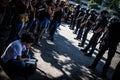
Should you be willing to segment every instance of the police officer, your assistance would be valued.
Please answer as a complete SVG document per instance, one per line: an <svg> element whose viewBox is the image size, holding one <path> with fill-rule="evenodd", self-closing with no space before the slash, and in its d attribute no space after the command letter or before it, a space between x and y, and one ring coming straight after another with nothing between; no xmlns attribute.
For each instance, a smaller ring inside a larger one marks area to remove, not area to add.
<svg viewBox="0 0 120 80"><path fill-rule="evenodd" d="M90 16L88 18L86 22L85 30L83 34L83 38L82 39L81 44L80 44L77 46L84 47L84 44L87 37L88 32L91 30L91 25L92 27L95 23L96 17L96 12L93 8L90 12Z"/></svg>
<svg viewBox="0 0 120 80"><path fill-rule="evenodd" d="M100 74L104 77L106 77L106 74L108 70L109 66L111 63L113 57L114 57L117 47L117 46L120 41L120 36L116 36L119 34L120 34L120 29L119 25L120 27L120 23L117 19L113 24L110 24L112 25L108 27L108 31L109 29L108 34L107 40L106 38L105 41L103 42L105 42L100 49L100 50L95 59L91 66L88 67L92 69L93 69L97 66L98 62L102 57L104 54L107 49L108 51L108 55L105 65L103 67L102 74Z"/></svg>
<svg viewBox="0 0 120 80"><path fill-rule="evenodd" d="M73 21L71 25L70 24L70 29L74 30L75 25L76 23L76 19L80 11L80 5L77 5L75 9L75 11Z"/></svg>
<svg viewBox="0 0 120 80"><path fill-rule="evenodd" d="M91 49L89 53L87 54L84 55L89 56L91 57L96 47L97 43L98 40L102 33L104 29L107 25L108 21L107 19L108 11L104 10L103 10L97 20L96 25L93 30L93 34L94 33L90 40L88 45L83 49L80 51L86 52L87 53L87 52L90 48L91 46Z"/></svg>

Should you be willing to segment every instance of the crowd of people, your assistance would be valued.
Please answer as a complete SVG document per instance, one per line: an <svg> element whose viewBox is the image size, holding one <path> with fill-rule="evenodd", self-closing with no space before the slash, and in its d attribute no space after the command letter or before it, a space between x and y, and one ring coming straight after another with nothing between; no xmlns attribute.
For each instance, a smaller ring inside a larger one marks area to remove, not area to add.
<svg viewBox="0 0 120 80"><path fill-rule="evenodd" d="M108 70L112 60L115 54L120 41L120 37L116 35L120 34L120 20L118 16L114 14L110 15L108 11L106 10L102 10L102 11L98 13L96 10L92 9L81 8L79 4L75 9L75 11L73 11L74 15L72 20L71 21L70 26L69 26L72 31L73 29L73 33L78 35L76 36L77 37L73 39L80 40L80 43L78 43L78 46L83 48L80 50L86 55L84 56L92 57L92 55L94 52L98 43L100 43L99 48L99 50L96 56L94 61L93 62L90 66L87 66L91 69L95 69L98 63L102 58L106 51L107 49L108 51L108 55L104 66L101 74L102 77L106 77L107 75ZM118 65L119 67L119 62L113 76L116 76L111 80L118 80L120 79L118 75L117 75L119 71ZM93 34L89 41L87 45L85 46L87 39L88 33L90 32L94 33Z"/></svg>
<svg viewBox="0 0 120 80"><path fill-rule="evenodd" d="M75 8L74 5L67 5L63 0L59 3L56 2L52 0L1 0L0 5L0 51L1 63L5 64L6 66L17 67L21 70L22 67L22 69L27 67L25 61L26 61L30 58L29 53L29 49L32 43L33 44L38 45L44 34L46 32L50 35L46 38L52 41L54 41L54 36L57 29L60 25L62 21L63 21L68 24L70 29L74 31L72 32L77 35L75 39L80 40L80 43L78 43L78 46L84 48L80 50L85 53L85 56L91 57L94 52L96 45L97 45L99 41L100 43L99 51L93 63L88 67L92 69L93 69L97 66L98 62L102 57L106 50L108 50L108 56L105 65L104 64L102 75L106 76L109 67L113 57L114 57L117 47L120 41L120 37L117 35L120 34L120 23L119 18L115 15L109 15L109 11L105 10L98 12L94 9L90 9L84 8L79 5L78 4ZM87 39L88 33L92 30L93 34L87 46L85 46L85 43ZM116 71L118 71L119 70L115 70L115 77L117 75ZM117 78L113 77L113 80L117 80ZM118 69L120 68L115 68Z"/></svg>
<svg viewBox="0 0 120 80"><path fill-rule="evenodd" d="M63 9L65 5L65 2L62 1L62 2L58 4L56 3L52 0L1 0L0 4L0 55L1 59L0 60L1 64L5 70L10 76L12 75L11 79L12 78L16 77L15 76L11 74L16 72L18 73L21 72L27 76L31 74L35 71L36 67L36 64L33 65L26 63L31 57L30 53L29 55L29 50L32 44L39 45L40 40L45 32L48 32L49 36L48 39L52 41L54 40L54 35L58 26L60 25L62 16L63 16ZM9 73L7 72L11 72L12 73Z"/></svg>

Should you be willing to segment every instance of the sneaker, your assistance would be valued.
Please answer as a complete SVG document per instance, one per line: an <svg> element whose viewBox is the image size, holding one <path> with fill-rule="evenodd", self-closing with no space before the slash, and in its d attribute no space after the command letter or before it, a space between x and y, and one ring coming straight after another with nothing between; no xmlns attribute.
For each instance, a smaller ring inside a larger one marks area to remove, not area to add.
<svg viewBox="0 0 120 80"><path fill-rule="evenodd" d="M79 48L80 47L85 47L80 43L78 43Z"/></svg>
<svg viewBox="0 0 120 80"><path fill-rule="evenodd" d="M88 53L89 54L85 54L85 56L92 57L92 54Z"/></svg>
<svg viewBox="0 0 120 80"><path fill-rule="evenodd" d="M76 38L73 39L78 40L80 39L76 37Z"/></svg>
<svg viewBox="0 0 120 80"><path fill-rule="evenodd" d="M86 53L88 52L84 49L81 49L82 52Z"/></svg>
<svg viewBox="0 0 120 80"><path fill-rule="evenodd" d="M73 34L78 34L75 32L73 32Z"/></svg>

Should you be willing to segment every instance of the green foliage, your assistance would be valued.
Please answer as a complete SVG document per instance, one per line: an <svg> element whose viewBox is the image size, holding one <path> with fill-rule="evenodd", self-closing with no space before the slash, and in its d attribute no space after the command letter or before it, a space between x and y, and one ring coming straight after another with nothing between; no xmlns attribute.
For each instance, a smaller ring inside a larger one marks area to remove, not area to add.
<svg viewBox="0 0 120 80"><path fill-rule="evenodd" d="M105 5L108 9L109 10L111 11L111 15L113 13L119 16L120 18L120 13L119 15L120 11L120 0L104 0L106 1Z"/></svg>
<svg viewBox="0 0 120 80"><path fill-rule="evenodd" d="M88 7L98 9L98 5L94 0L90 0L89 2L88 0Z"/></svg>

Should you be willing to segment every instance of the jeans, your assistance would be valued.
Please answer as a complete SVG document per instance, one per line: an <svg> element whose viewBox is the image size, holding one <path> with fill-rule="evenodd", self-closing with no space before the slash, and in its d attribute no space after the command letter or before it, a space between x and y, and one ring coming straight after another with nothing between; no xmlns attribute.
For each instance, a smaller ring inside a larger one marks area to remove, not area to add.
<svg viewBox="0 0 120 80"><path fill-rule="evenodd" d="M53 24L52 30L51 28L49 35L50 33L50 38L53 39L54 37L54 35L56 31L60 24L58 21L55 21Z"/></svg>

